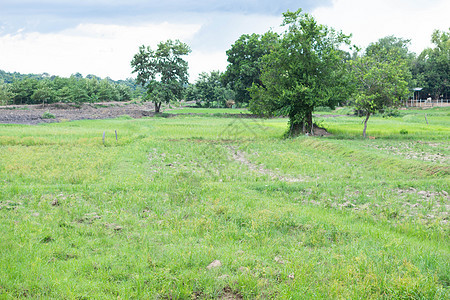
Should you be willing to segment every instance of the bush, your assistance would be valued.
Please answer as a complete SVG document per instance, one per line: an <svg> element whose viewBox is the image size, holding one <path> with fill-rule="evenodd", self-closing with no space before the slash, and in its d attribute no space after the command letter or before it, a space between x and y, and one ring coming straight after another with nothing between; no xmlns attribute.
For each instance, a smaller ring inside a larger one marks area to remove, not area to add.
<svg viewBox="0 0 450 300"><path fill-rule="evenodd" d="M408 131L405 129L401 129L400 132L400 134L404 135L408 134Z"/></svg>
<svg viewBox="0 0 450 300"><path fill-rule="evenodd" d="M399 117L400 115L399 111L397 110L399 109L389 107L385 109L382 115L383 118L394 117Z"/></svg>
<svg viewBox="0 0 450 300"><path fill-rule="evenodd" d="M55 119L55 115L51 113L48 111L44 113L41 118L44 119Z"/></svg>

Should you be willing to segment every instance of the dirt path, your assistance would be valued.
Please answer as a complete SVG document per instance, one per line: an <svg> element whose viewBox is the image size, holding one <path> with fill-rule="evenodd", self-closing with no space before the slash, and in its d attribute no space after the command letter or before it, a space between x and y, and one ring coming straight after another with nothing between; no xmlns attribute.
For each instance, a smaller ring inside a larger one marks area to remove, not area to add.
<svg viewBox="0 0 450 300"><path fill-rule="evenodd" d="M246 158L245 153L241 151L235 146L227 146L226 148L229 150L233 160L248 167L251 170L258 173L269 176L274 179L286 182L303 182L307 179L302 178L286 176L279 174L273 170L267 169L262 166L253 163Z"/></svg>

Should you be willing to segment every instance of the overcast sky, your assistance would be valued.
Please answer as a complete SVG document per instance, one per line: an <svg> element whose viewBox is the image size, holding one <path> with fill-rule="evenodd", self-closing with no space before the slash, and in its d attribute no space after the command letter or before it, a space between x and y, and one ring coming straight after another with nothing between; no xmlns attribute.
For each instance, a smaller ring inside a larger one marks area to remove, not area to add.
<svg viewBox="0 0 450 300"><path fill-rule="evenodd" d="M263 33L272 28L277 31L282 20L282 13L288 10L294 11L300 8L316 17L319 22L353 35L352 42L360 47L364 47L384 36L393 35L411 40L410 50L419 53L425 48L431 46L430 39L434 29L449 30L450 0L444 0L289 0L217 0L186 1L182 0L0 0L0 69L11 72L32 73L48 73L54 75L67 76L79 72L85 76L89 74L117 79L132 77L130 63L139 46L143 44L155 47L158 42L176 38L190 45L192 52L187 58L189 62L191 81L195 80L200 72L227 69L226 52L241 34L252 33Z"/></svg>

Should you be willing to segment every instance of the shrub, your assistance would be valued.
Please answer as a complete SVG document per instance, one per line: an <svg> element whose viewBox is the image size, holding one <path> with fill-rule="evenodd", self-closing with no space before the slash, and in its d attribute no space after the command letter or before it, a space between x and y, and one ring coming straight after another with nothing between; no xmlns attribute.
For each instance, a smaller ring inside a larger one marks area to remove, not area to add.
<svg viewBox="0 0 450 300"><path fill-rule="evenodd" d="M404 135L408 134L408 131L405 129L401 129L400 132L400 134Z"/></svg>
<svg viewBox="0 0 450 300"><path fill-rule="evenodd" d="M394 117L399 117L400 115L399 110L395 108L387 107L384 111L382 115L383 118Z"/></svg>
<svg viewBox="0 0 450 300"><path fill-rule="evenodd" d="M56 116L48 111L46 111L42 116L41 118L44 119L54 119L55 117Z"/></svg>

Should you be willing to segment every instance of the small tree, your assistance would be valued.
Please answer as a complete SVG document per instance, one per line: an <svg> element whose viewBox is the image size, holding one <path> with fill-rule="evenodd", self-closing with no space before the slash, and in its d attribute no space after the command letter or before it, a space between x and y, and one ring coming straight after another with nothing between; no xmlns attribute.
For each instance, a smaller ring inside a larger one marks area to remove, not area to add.
<svg viewBox="0 0 450 300"><path fill-rule="evenodd" d="M168 103L172 100L181 98L184 85L188 83L188 63L181 57L190 53L191 51L188 45L183 43L178 40L174 41L169 40L158 44L156 52L149 47L143 45L139 48L139 52L136 54L131 62L133 68L133 73L137 73L137 83L143 86L147 92L146 98L154 102L155 106L155 113L159 113L162 102Z"/></svg>
<svg viewBox="0 0 450 300"><path fill-rule="evenodd" d="M400 100L408 95L408 82L411 78L411 74L408 65L408 60L403 57L398 49L388 49L385 47L374 47L373 45L380 45L380 43L369 46L369 49L379 49L375 51L366 52L366 55L357 57L353 60L349 62L354 85L354 97L356 109L362 111L365 116L363 132L363 137L366 137L367 124L371 114L391 106L395 106Z"/></svg>
<svg viewBox="0 0 450 300"><path fill-rule="evenodd" d="M37 103L42 101L42 105L44 108L46 103L48 104L52 102L53 102L54 96L55 98L54 92L50 87L44 84L40 84L40 86L34 92L31 97L32 100Z"/></svg>

